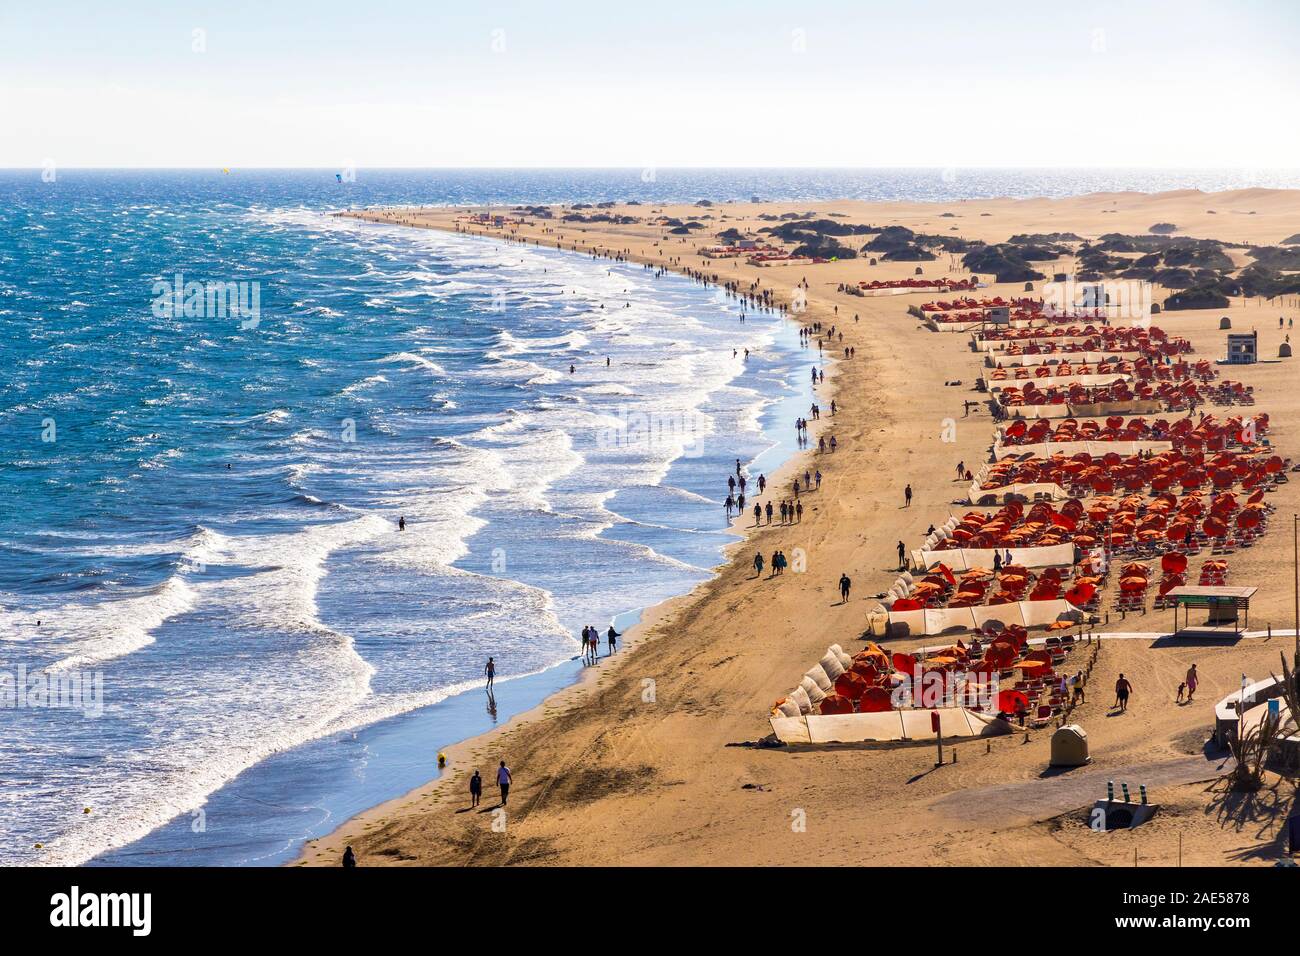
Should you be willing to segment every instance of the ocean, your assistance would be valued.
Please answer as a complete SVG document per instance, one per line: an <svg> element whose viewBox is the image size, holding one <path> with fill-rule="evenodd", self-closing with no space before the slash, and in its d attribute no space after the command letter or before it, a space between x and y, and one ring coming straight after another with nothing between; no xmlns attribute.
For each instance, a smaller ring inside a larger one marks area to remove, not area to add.
<svg viewBox="0 0 1300 956"><path fill-rule="evenodd" d="M642 609L706 580L731 540L721 502L736 458L769 473L794 451L794 417L807 410L809 354L790 324L679 277L547 249L331 218L332 210L373 204L859 198L922 198L1300 184L1296 174L1132 171L357 171L355 179L328 171L9 171L0 171L0 686L12 690L0 720L0 863L278 864L349 815L434 777L436 751L531 706L575 677L581 627L628 626ZM500 667L495 702L484 701L480 676L488 654Z"/></svg>

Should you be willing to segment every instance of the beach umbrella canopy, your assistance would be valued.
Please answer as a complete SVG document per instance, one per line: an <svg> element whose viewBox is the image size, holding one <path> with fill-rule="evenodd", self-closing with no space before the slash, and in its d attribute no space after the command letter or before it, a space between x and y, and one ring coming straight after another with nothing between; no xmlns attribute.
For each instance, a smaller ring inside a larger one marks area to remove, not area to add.
<svg viewBox="0 0 1300 956"><path fill-rule="evenodd" d="M1019 709L1028 709L1028 698L1023 692L1015 690L1000 690L998 697L998 709L1006 714L1014 713Z"/></svg>
<svg viewBox="0 0 1300 956"><path fill-rule="evenodd" d="M1176 552L1169 552L1164 555L1161 560L1161 569L1166 572L1180 573L1186 570L1188 561L1186 555Z"/></svg>
<svg viewBox="0 0 1300 956"><path fill-rule="evenodd" d="M823 715L835 715L853 713L853 704L851 700L837 694L830 694L819 703L819 712Z"/></svg>
<svg viewBox="0 0 1300 956"><path fill-rule="evenodd" d="M890 691L883 688L875 687L865 691L859 699L858 710L865 713L889 711L893 709L893 701Z"/></svg>

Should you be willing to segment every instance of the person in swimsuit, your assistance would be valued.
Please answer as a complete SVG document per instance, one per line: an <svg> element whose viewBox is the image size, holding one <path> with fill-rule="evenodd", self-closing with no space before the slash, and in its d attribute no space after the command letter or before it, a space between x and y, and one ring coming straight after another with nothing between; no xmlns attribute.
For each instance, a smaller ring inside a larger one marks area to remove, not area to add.
<svg viewBox="0 0 1300 956"><path fill-rule="evenodd" d="M1131 683L1125 677L1121 672L1115 686L1116 692L1116 705L1121 712L1126 712L1128 700L1132 689Z"/></svg>

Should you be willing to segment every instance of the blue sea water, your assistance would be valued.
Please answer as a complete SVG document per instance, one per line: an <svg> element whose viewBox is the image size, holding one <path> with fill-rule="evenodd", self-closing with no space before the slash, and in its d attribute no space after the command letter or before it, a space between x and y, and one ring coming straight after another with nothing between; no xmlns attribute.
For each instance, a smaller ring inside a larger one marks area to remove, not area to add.
<svg viewBox="0 0 1300 956"><path fill-rule="evenodd" d="M0 677L26 671L102 682L102 709L30 706L0 709L0 862L277 862L348 814L431 777L430 752L491 722L476 688L488 653L501 664L500 707L517 712L573 676L581 626L605 626L707 578L729 536L720 502L735 457L771 471L790 450L792 416L807 407L807 353L790 326L696 284L636 267L502 242L338 220L329 211L367 204L709 199L923 198L1246 185L1228 173L982 171L956 177L933 171L367 171L342 184L331 171L155 171L0 172ZM203 308L191 315L159 308L159 290L180 279L257 289L257 322ZM1281 171L1251 185L1296 185L1297 177Z"/></svg>

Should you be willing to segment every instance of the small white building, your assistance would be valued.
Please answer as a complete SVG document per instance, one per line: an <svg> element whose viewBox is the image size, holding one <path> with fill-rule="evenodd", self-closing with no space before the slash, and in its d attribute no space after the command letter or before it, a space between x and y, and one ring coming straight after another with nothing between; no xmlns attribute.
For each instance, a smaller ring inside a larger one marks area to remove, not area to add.
<svg viewBox="0 0 1300 956"><path fill-rule="evenodd" d="M1225 364L1255 364L1258 360L1258 341L1257 330L1246 333L1228 333L1227 338L1227 354Z"/></svg>

